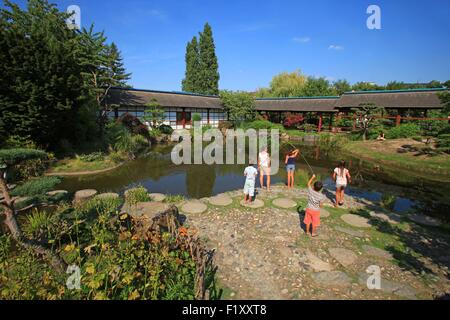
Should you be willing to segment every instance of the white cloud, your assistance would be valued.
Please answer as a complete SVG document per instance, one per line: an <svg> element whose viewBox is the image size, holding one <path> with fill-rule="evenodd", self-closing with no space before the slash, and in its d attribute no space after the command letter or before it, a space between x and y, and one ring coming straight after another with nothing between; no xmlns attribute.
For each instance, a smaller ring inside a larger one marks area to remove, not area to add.
<svg viewBox="0 0 450 320"><path fill-rule="evenodd" d="M294 42L299 43L306 43L310 42L311 39L308 37L295 37L291 40Z"/></svg>
<svg viewBox="0 0 450 320"><path fill-rule="evenodd" d="M335 45L333 44L329 46L328 49L331 50L335 50L339 51L340 50L344 50L344 47L340 45Z"/></svg>

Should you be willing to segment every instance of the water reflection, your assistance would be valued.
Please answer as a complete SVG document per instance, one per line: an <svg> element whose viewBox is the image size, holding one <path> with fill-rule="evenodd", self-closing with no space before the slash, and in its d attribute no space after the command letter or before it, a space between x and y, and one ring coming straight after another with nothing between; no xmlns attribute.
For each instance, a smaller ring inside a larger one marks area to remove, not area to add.
<svg viewBox="0 0 450 320"><path fill-rule="evenodd" d="M177 166L172 164L170 155L171 146L154 148L148 155L135 161L128 163L113 171L93 176L71 177L66 178L58 188L66 189L71 192L82 189L93 188L101 192L111 191L121 193L132 186L143 185L150 191L168 194L178 194L193 198L207 197L231 190L241 189L245 179L242 174L246 165L183 165ZM439 181L440 177L423 176L417 173L403 172L397 169L384 166L378 166L358 158L354 158L330 148L323 148L313 145L300 145L302 152L314 171L324 183L326 189L330 194L334 189L334 182L331 178L332 173L339 160L346 159L354 182L348 189L347 193L355 197L389 205L392 210L403 213L413 207L418 208L429 214L449 215L450 209L450 185ZM302 158L297 160L296 184L304 187L308 179L310 170ZM286 175L284 168L284 155L293 147L285 144L280 151L280 169L278 175L271 177L274 184L285 183Z"/></svg>

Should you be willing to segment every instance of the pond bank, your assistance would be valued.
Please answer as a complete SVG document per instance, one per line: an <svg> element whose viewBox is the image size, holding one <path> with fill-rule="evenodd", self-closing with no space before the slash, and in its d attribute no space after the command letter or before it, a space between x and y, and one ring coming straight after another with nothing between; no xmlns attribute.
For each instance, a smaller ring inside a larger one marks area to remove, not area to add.
<svg viewBox="0 0 450 320"><path fill-rule="evenodd" d="M401 169L413 170L415 173L424 174L438 175L442 181L450 181L450 155L445 154L431 157L426 155L420 155L415 152L410 152L400 153L397 151L405 145L418 146L426 146L422 143L411 139L395 139L397 140L375 141L355 141L346 143L341 147L343 151L347 152L352 155L360 158L366 160L381 164L390 166Z"/></svg>
<svg viewBox="0 0 450 320"><path fill-rule="evenodd" d="M197 208L204 209L197 212L187 213L186 205L180 204L180 211L187 216L186 225L197 230L199 235L207 240L210 248L215 249L219 283L225 290L225 299L432 299L450 292L448 269L450 265L450 237L445 228L433 227L422 224L427 222L414 215L397 215L383 210L374 203L363 203L357 199L348 199L348 205L353 208L336 209L329 206L331 202L327 202L318 239L305 235L302 220L306 197L305 190L289 190L281 186L276 186L269 192L261 191L257 198L263 202L263 208L254 209L241 207L242 194L240 190L222 194L213 198L204 198L197 201ZM381 290L369 290L366 284L367 276L366 269L373 265L379 266L381 270ZM282 208L287 202L279 199L288 199L297 204L289 209ZM228 198L233 201L217 201L217 197Z"/></svg>

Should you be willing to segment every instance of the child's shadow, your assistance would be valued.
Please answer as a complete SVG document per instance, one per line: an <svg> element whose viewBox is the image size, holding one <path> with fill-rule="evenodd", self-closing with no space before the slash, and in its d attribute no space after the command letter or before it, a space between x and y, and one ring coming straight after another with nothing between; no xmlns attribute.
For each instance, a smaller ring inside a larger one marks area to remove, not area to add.
<svg viewBox="0 0 450 320"><path fill-rule="evenodd" d="M305 213L305 209L301 206L300 205L297 209L297 211L299 219L299 226L302 231L306 234L306 225L304 223Z"/></svg>
<svg viewBox="0 0 450 320"><path fill-rule="evenodd" d="M333 203L335 203L336 195L329 190L324 188L323 190L323 194Z"/></svg>

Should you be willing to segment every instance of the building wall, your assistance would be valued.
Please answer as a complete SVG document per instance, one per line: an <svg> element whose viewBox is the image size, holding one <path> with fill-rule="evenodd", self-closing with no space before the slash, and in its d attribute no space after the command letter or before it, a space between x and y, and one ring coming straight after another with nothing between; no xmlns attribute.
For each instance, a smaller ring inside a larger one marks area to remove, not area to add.
<svg viewBox="0 0 450 320"><path fill-rule="evenodd" d="M227 113L221 110L215 109L209 109L209 122L208 119L208 109L204 108L184 108L166 107L162 107L165 111L165 119L164 124L170 126L174 129L183 129L183 125L179 123L177 125L177 113L179 114L184 111L186 115L190 113L191 119L193 118L194 114L199 114L201 117L201 121L202 125L210 125L213 127L218 127L219 122L227 120ZM128 113L139 118L143 121L145 106L122 106L118 108L118 117L120 117L126 113ZM189 130L192 126L188 123L186 123L185 128ZM113 112L109 115L110 119L115 117L115 112Z"/></svg>

